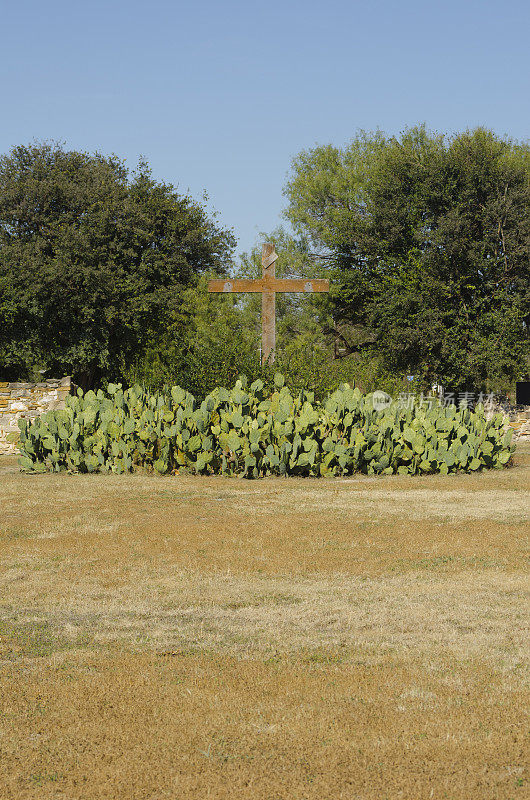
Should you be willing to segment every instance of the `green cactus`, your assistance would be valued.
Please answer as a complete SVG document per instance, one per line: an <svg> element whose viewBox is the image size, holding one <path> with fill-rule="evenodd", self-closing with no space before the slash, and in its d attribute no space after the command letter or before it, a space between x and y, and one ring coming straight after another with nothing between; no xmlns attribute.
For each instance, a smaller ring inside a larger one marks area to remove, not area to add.
<svg viewBox="0 0 530 800"><path fill-rule="evenodd" d="M262 381L256 381L247 389L245 380L239 380L232 391L218 387L198 405L190 394L178 386L153 396L137 385L124 391L120 385L111 385L106 393L100 390L67 398L65 410L50 412L31 422L19 421L21 469L31 470L112 471L119 474L140 467L164 474L178 467L201 473L219 472L254 477L267 474L346 475L359 470L371 474L415 474L419 472L439 472L444 475L457 470L476 471L487 467L500 468L510 463L514 448L511 442L512 431L505 433L502 415L487 421L480 406L473 412L448 408L404 410L393 405L378 413L371 406L371 397L363 397L358 389L342 385L321 405L309 391L293 396L278 374L272 396L264 397Z"/></svg>

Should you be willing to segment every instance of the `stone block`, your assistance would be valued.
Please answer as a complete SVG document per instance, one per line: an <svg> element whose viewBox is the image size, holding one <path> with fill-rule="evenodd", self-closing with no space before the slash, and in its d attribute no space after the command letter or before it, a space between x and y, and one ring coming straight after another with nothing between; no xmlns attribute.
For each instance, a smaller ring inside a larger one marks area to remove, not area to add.
<svg viewBox="0 0 530 800"><path fill-rule="evenodd" d="M0 381L0 388L5 388L9 387L9 382L5 381Z"/></svg>
<svg viewBox="0 0 530 800"><path fill-rule="evenodd" d="M27 411L29 406L25 403L18 401L20 402L13 402L11 405L11 411L16 412L20 412Z"/></svg>

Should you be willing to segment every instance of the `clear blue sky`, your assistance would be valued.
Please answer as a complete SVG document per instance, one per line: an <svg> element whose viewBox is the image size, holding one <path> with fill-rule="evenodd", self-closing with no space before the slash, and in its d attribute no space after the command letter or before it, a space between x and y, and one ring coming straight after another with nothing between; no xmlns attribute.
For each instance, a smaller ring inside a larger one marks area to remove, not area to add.
<svg viewBox="0 0 530 800"><path fill-rule="evenodd" d="M199 200L205 190L222 223L234 229L241 250L250 248L261 232L277 226L286 200L281 194L293 155L317 143L345 144L359 128L395 133L420 121L438 132L454 132L480 124L519 140L530 137L530 0L438 0L371 0L271 0L260 2L234 0L172 1L98 0L82 3L71 0L1 0L1 93L0 152L33 139L58 139L72 148L119 154L133 167L141 154L147 158L157 178L167 180Z"/></svg>

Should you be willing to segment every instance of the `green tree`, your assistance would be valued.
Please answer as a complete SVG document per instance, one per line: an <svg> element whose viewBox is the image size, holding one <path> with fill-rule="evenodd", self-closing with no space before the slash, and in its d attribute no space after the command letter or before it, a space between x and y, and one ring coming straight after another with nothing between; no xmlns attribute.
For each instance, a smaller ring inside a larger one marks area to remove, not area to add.
<svg viewBox="0 0 530 800"><path fill-rule="evenodd" d="M250 382L260 377L272 391L275 372L280 371L293 391L311 390L321 399L343 382L355 384L367 391L381 388L393 393L405 388L403 383L386 374L379 359L356 354L340 359L335 358L333 334L329 333L325 295L277 294L277 350L274 364L260 365L261 318L261 295L249 293L239 294L207 293L207 276L203 276L197 285L182 292L179 312L174 312L164 330L154 332L145 348L123 369L126 383L139 383L157 390L166 385L179 384L201 399L217 385L231 387L239 375L245 375ZM274 241L279 256L276 270L278 277L297 275L313 276L326 274L322 265L311 263L305 242L295 240L280 228L269 235L262 234L262 240ZM242 256L235 275L255 278L261 275L261 244Z"/></svg>
<svg viewBox="0 0 530 800"><path fill-rule="evenodd" d="M334 314L334 305L326 294L276 293L276 359L274 365L267 366L252 375L272 384L275 370L282 372L293 391L312 390L321 399L343 382L360 386L365 392L378 388L395 393L408 387L400 377L390 375L377 355L347 351ZM294 238L281 227L268 234L262 233L259 240L274 242L278 258L276 265L276 277L333 277L334 271L327 258L320 258L311 253L310 241L304 236ZM238 296L237 305L245 321L244 329L255 331L256 340L261 336L261 294L243 294ZM262 276L261 243L242 255L236 276L255 278ZM349 342L355 337L355 331L349 330Z"/></svg>
<svg viewBox="0 0 530 800"><path fill-rule="evenodd" d="M65 150L55 142L16 147L8 154L0 157L0 362L2 375L24 377L43 369L49 374L72 373L76 381L86 387L109 377L119 378L124 365L149 344L155 330L164 330L179 311L184 289L194 284L201 272L223 270L236 242L230 232L217 226L201 205L177 193L171 185L154 181L147 164L142 161L132 175L119 158Z"/></svg>
<svg viewBox="0 0 530 800"><path fill-rule="evenodd" d="M514 379L528 373L530 214L530 148L499 137L481 128L449 138L430 134L422 127L415 127L396 137L362 133L343 149L327 145L301 153L293 162L293 175L285 190L290 203L286 213L297 232L309 239L318 256L334 270L331 319L347 353L362 352L381 355L387 368L422 375L426 385L435 379L455 389L504 388Z"/></svg>
<svg viewBox="0 0 530 800"><path fill-rule="evenodd" d="M165 385L180 385L200 399L219 385L231 387L242 373L253 379L260 374L259 344L256 330L238 305L235 295L211 294L207 293L207 281L205 277L200 279L197 285L183 292L179 310L171 315L168 326L162 331L154 331L147 345L124 370L124 377L128 383L140 383L152 389L159 389Z"/></svg>
<svg viewBox="0 0 530 800"><path fill-rule="evenodd" d="M278 258L275 265L275 273L277 278L294 277L327 277L329 270L325 267L321 267L311 256L309 242L303 237L295 239L281 226L268 234L264 233L260 234L260 242L250 252L242 254L235 276L255 279L262 277L262 241L274 242ZM323 336L327 308L324 295L280 292L276 296L276 356L287 353L295 342L300 339L315 338L324 341ZM238 295L238 307L243 311L248 325L256 331L256 335L261 336L261 294L250 293Z"/></svg>

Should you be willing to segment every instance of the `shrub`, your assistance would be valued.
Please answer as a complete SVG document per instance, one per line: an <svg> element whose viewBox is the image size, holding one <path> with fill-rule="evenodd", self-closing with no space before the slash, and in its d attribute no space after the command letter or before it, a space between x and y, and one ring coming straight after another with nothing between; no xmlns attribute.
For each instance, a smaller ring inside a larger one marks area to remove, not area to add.
<svg viewBox="0 0 530 800"><path fill-rule="evenodd" d="M233 390L218 387L199 404L190 393L179 387L158 393L149 393L136 386L123 391L120 385L109 385L106 393L101 390L69 397L64 410L51 411L31 423L21 420L20 463L24 470L124 473L139 467L162 474L183 470L201 474L239 475L248 478L272 475L333 476L362 472L368 474L402 474L467 472L507 465L515 448L511 443L511 431L505 432L502 414L486 420L482 405L473 410L445 407L405 409L394 403L383 410L374 409L373 394L366 395L344 383L323 402L316 402L313 393L303 391L294 396L284 384L283 376L276 373L274 392L267 392L261 379L247 387L245 379L237 381Z"/></svg>

